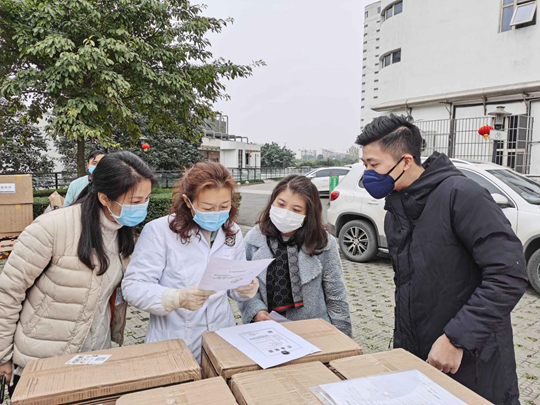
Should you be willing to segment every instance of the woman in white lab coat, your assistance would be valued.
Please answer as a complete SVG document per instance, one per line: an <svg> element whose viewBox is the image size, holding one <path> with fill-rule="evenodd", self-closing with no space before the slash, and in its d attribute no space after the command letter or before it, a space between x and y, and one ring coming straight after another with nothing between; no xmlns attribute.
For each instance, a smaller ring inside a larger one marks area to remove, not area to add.
<svg viewBox="0 0 540 405"><path fill-rule="evenodd" d="M189 169L174 190L171 214L151 222L145 226L136 246L122 284L123 298L132 305L151 314L145 342L152 342L178 338L184 340L200 363L201 349L202 333L236 325L228 297L240 301L248 300L256 294L259 285L256 278L251 285L228 291L204 291L197 288L210 256L235 260L245 260L245 248L241 231L234 221L238 211L232 196L236 185L231 175L222 164L211 162L200 162Z"/></svg>

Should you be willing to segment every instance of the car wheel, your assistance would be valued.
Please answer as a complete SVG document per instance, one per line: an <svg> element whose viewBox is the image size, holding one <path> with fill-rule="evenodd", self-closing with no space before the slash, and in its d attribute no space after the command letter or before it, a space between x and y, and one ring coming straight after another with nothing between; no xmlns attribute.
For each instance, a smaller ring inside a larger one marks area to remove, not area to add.
<svg viewBox="0 0 540 405"><path fill-rule="evenodd" d="M527 267L529 280L530 283L537 292L540 293L540 248L529 259Z"/></svg>
<svg viewBox="0 0 540 405"><path fill-rule="evenodd" d="M378 254L378 239L375 231L372 225L365 221L359 220L354 220L345 224L339 232L339 242L340 248L343 254L348 260L361 263L371 261Z"/></svg>

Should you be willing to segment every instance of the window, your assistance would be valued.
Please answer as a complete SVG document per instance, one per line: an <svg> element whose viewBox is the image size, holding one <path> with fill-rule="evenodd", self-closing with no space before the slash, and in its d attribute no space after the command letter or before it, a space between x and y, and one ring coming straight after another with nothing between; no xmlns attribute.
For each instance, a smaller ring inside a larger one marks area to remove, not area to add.
<svg viewBox="0 0 540 405"><path fill-rule="evenodd" d="M532 22L535 16L537 5L535 1L531 3L521 4L517 6L512 19L511 25L514 26L530 23Z"/></svg>
<svg viewBox="0 0 540 405"><path fill-rule="evenodd" d="M517 174L510 170L499 169L501 170L488 170L488 172L498 178L529 203L536 205L540 205L540 185L525 177Z"/></svg>
<svg viewBox="0 0 540 405"><path fill-rule="evenodd" d="M369 14L369 13L367 10L365 13L365 18L368 18Z"/></svg>
<svg viewBox="0 0 540 405"><path fill-rule="evenodd" d="M325 177L329 177L330 173L330 170L328 169L324 169L326 170L321 170L315 173L315 177L318 178Z"/></svg>
<svg viewBox="0 0 540 405"><path fill-rule="evenodd" d="M505 195L503 191L501 190L494 184L491 181L477 173L465 169L459 168L460 171L467 177L472 180L473 180L481 186L488 190L489 194L498 194Z"/></svg>
<svg viewBox="0 0 540 405"><path fill-rule="evenodd" d="M243 162L243 157L244 153L243 150L238 150L238 166L239 168L243 168L244 167Z"/></svg>
<svg viewBox="0 0 540 405"><path fill-rule="evenodd" d="M399 1L387 7L383 12L383 20L387 20L393 16L395 16L402 13L403 11L403 1Z"/></svg>
<svg viewBox="0 0 540 405"><path fill-rule="evenodd" d="M343 169L333 169L331 173L331 175L338 176L346 176L349 172L349 170Z"/></svg>
<svg viewBox="0 0 540 405"><path fill-rule="evenodd" d="M379 15L381 12L381 7L378 7L377 12Z"/></svg>
<svg viewBox="0 0 540 405"><path fill-rule="evenodd" d="M524 28L525 27L536 24L537 0L502 0L502 8L500 30L502 32L510 31L514 29Z"/></svg>
<svg viewBox="0 0 540 405"><path fill-rule="evenodd" d="M385 55L381 58L382 68L386 67L392 64L399 63L401 60L401 51L400 49L389 53Z"/></svg>

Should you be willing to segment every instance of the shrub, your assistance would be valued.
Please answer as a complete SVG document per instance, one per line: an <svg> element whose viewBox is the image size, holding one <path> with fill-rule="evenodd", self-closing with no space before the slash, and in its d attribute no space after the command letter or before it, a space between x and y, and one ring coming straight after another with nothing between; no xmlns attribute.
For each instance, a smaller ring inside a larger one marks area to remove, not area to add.
<svg viewBox="0 0 540 405"><path fill-rule="evenodd" d="M67 193L67 189L62 189L54 190L56 189L52 189L48 190L34 190L33 192L33 196L36 197L48 197L56 191L62 196L66 197L65 196Z"/></svg>

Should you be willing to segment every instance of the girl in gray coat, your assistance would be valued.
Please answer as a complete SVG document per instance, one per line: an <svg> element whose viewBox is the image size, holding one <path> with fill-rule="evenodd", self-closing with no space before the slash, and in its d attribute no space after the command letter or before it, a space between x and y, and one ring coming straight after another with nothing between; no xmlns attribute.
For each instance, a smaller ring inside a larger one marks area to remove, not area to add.
<svg viewBox="0 0 540 405"><path fill-rule="evenodd" d="M287 177L280 181L274 190L267 206L262 213L257 225L246 235L246 260L277 259L258 277L260 285L258 292L252 300L238 303L244 323L257 322L271 319L269 313L274 311L292 320L300 320L320 318L332 324L344 333L352 337L351 321L341 262L336 241L324 228L322 217L322 207L317 189L307 177L295 175Z"/></svg>

